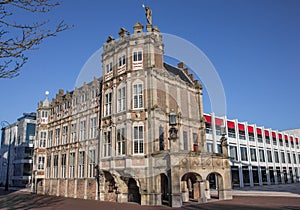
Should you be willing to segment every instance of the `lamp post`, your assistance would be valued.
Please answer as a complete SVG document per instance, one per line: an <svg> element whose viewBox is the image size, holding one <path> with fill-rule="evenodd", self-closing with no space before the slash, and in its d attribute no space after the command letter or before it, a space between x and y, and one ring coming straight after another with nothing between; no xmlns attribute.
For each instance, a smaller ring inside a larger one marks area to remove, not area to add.
<svg viewBox="0 0 300 210"><path fill-rule="evenodd" d="M8 144L8 148L7 163L6 178L5 187L5 191L8 191L9 179L8 181L9 177L10 161L10 152L12 131L12 128L10 123L6 121L2 121L1 124L2 128L2 132L4 132L5 126L6 128L5 124L9 126L10 128L10 135Z"/></svg>

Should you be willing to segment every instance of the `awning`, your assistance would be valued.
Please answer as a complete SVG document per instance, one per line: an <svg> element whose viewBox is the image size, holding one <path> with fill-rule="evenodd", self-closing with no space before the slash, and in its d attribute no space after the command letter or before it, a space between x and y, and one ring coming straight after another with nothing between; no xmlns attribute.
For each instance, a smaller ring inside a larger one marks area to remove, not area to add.
<svg viewBox="0 0 300 210"><path fill-rule="evenodd" d="M272 132L272 137L275 138L276 138L276 133L274 132Z"/></svg>
<svg viewBox="0 0 300 210"><path fill-rule="evenodd" d="M242 131L244 131L245 130L245 126L242 124L238 124L238 129Z"/></svg>
<svg viewBox="0 0 300 210"><path fill-rule="evenodd" d="M230 121L227 121L227 124L228 128L235 129L235 123Z"/></svg>
<svg viewBox="0 0 300 210"><path fill-rule="evenodd" d="M265 136L269 136L269 131L265 130Z"/></svg>
<svg viewBox="0 0 300 210"><path fill-rule="evenodd" d="M252 126L248 126L248 132L250 133L254 133L254 130Z"/></svg>
<svg viewBox="0 0 300 210"><path fill-rule="evenodd" d="M211 116L205 115L204 116L207 123L211 123Z"/></svg>
<svg viewBox="0 0 300 210"><path fill-rule="evenodd" d="M286 135L284 135L286 141L288 141L288 136Z"/></svg>
<svg viewBox="0 0 300 210"><path fill-rule="evenodd" d="M279 138L279 140L282 140L282 134L278 134Z"/></svg>
<svg viewBox="0 0 300 210"><path fill-rule="evenodd" d="M294 140L292 136L290 136L290 141L293 142L293 140Z"/></svg>
<svg viewBox="0 0 300 210"><path fill-rule="evenodd" d="M215 124L219 126L223 125L223 120L218 118L215 118Z"/></svg>
<svg viewBox="0 0 300 210"><path fill-rule="evenodd" d="M297 144L298 142L298 137L295 138L296 142Z"/></svg>
<svg viewBox="0 0 300 210"><path fill-rule="evenodd" d="M257 128L257 134L262 135L262 130L259 128Z"/></svg>

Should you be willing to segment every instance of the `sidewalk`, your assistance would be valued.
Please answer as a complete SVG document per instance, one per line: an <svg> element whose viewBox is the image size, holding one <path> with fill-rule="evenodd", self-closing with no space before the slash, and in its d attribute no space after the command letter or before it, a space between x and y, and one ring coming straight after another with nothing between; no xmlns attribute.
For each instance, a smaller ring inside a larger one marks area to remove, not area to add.
<svg viewBox="0 0 300 210"><path fill-rule="evenodd" d="M251 187L239 188L233 189L233 195L236 196L271 196L290 197L300 197L300 183L293 183L291 184L269 185Z"/></svg>

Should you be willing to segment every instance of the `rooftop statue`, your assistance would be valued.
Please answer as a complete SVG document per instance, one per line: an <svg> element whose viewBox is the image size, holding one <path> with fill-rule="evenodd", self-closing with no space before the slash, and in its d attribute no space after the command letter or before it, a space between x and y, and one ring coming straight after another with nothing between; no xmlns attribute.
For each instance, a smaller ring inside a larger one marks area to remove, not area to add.
<svg viewBox="0 0 300 210"><path fill-rule="evenodd" d="M145 6L143 3L142 7L145 8L146 13L145 13L147 21L148 24L152 25L152 11L149 6Z"/></svg>

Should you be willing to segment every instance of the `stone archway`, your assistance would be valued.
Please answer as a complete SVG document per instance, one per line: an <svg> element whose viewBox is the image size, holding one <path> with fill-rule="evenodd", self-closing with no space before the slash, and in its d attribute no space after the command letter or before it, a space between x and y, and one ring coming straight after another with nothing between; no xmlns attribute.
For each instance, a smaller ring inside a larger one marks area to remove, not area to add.
<svg viewBox="0 0 300 210"><path fill-rule="evenodd" d="M206 196L210 199L212 198L217 199L223 199L222 193L219 192L223 192L224 186L223 182L223 178L220 174L216 172L211 172L213 173L208 174L206 178L207 182L206 186L207 188L208 195Z"/></svg>
<svg viewBox="0 0 300 210"><path fill-rule="evenodd" d="M132 202L139 203L140 205L141 201L141 195L139 189L139 187L136 180L133 178L129 178L128 183L128 202Z"/></svg>
<svg viewBox="0 0 300 210"><path fill-rule="evenodd" d="M116 182L112 174L108 171L103 170L104 182L102 188L103 193L104 191L104 200L107 201L117 201L117 191Z"/></svg>
<svg viewBox="0 0 300 210"><path fill-rule="evenodd" d="M185 174L184 174L181 179L181 184L182 198L183 202L194 201L198 201L200 197L201 199L200 186L200 181L202 181L202 179L200 175L196 173L190 172Z"/></svg>
<svg viewBox="0 0 300 210"><path fill-rule="evenodd" d="M169 183L168 177L164 174L162 174L164 173L160 174L160 178L161 190L161 196L162 204L169 205L169 199L170 201L169 196L170 196Z"/></svg>

